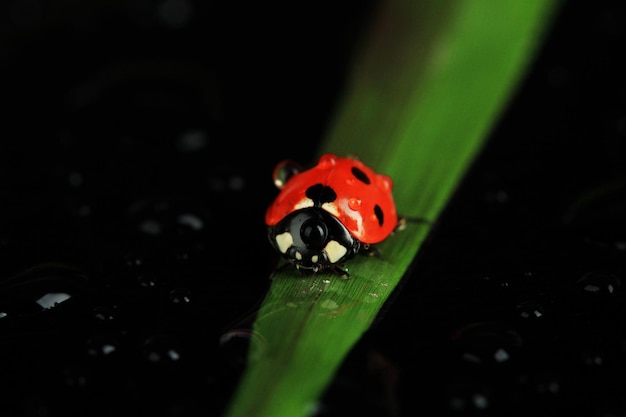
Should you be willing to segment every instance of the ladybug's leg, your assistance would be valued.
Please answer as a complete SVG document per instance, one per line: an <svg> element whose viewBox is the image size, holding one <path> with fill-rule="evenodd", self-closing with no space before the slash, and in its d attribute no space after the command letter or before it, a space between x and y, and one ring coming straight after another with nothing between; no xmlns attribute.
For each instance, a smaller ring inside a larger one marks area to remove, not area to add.
<svg viewBox="0 0 626 417"><path fill-rule="evenodd" d="M407 227L409 223L417 224L434 225L433 221L424 218L418 217L411 217L399 216L397 224L393 232L398 232L403 230Z"/></svg>
<svg viewBox="0 0 626 417"><path fill-rule="evenodd" d="M382 252L377 247L367 244L363 244L361 248L360 247L360 252L368 256L373 256L380 257L382 256Z"/></svg>
<svg viewBox="0 0 626 417"><path fill-rule="evenodd" d="M346 279L350 279L351 277L347 269L342 265L337 264L333 264L330 268L332 272L340 276L341 278Z"/></svg>

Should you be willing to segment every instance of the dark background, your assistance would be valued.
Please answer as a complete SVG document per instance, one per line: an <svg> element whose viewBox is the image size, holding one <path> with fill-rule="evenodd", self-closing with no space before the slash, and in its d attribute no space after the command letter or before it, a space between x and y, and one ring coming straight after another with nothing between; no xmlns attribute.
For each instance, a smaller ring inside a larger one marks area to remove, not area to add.
<svg viewBox="0 0 626 417"><path fill-rule="evenodd" d="M0 160L0 416L219 415L234 388L245 358L246 339L229 330L249 325L254 306L262 297L276 258L266 241L262 213L275 194L270 177L273 165L284 158L311 161L341 87L354 43L375 3L350 1L275 5L183 0L147 1L53 1L19 0L0 4L0 53L2 114ZM539 55L485 149L441 219L383 317L351 353L318 406L317 416L437 415L557 415L626 416L626 299L624 286L626 251L626 68L622 58L626 37L626 14L619 2L565 2ZM48 310L36 302L45 294L65 294L65 300Z"/></svg>

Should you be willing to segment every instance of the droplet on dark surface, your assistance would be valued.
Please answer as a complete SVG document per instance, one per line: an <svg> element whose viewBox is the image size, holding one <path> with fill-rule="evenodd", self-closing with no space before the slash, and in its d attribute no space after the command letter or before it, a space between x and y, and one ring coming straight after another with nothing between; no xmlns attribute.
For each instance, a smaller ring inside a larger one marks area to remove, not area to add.
<svg viewBox="0 0 626 417"><path fill-rule="evenodd" d="M235 175L229 178L228 183L229 188L233 191L240 191L244 189L246 183L243 177Z"/></svg>
<svg viewBox="0 0 626 417"><path fill-rule="evenodd" d="M492 389L484 382L467 378L457 378L449 383L445 389L444 394L448 409L456 413L464 413L483 412L490 408L491 404Z"/></svg>
<svg viewBox="0 0 626 417"><path fill-rule="evenodd" d="M246 181L243 176L237 175L231 175L227 176L218 176L212 177L208 179L208 185L210 190L219 193L235 193L240 192L244 190L246 186Z"/></svg>
<svg viewBox="0 0 626 417"><path fill-rule="evenodd" d="M182 353L179 344L174 336L164 335L156 335L148 338L143 342L142 351L143 358L150 363L173 363L178 362L181 358Z"/></svg>
<svg viewBox="0 0 626 417"><path fill-rule="evenodd" d="M116 306L108 307L110 306L95 306L92 311L93 316L96 321L103 324L109 323L115 321L117 317L117 311Z"/></svg>
<svg viewBox="0 0 626 417"><path fill-rule="evenodd" d="M186 288L174 288L169 293L169 298L172 303L176 305L182 306L191 303L192 298L191 291Z"/></svg>
<svg viewBox="0 0 626 417"><path fill-rule="evenodd" d="M75 171L73 171L69 173L67 180L68 180L68 184L73 187L78 187L82 185L83 185L84 180L83 175L79 172Z"/></svg>
<svg viewBox="0 0 626 417"><path fill-rule="evenodd" d="M88 384L88 379L85 373L85 369L75 369L71 367L65 368L61 371L63 381L67 387L74 388L83 388Z"/></svg>
<svg viewBox="0 0 626 417"><path fill-rule="evenodd" d="M156 275L151 273L146 273L139 275L137 278L137 282L140 287L147 288L152 288L157 286L158 284L158 279Z"/></svg>
<svg viewBox="0 0 626 417"><path fill-rule="evenodd" d="M593 297L593 296L602 297L615 298L621 295L622 279L614 273L602 271L592 271L587 273L579 279L577 283L583 294Z"/></svg>
<svg viewBox="0 0 626 417"><path fill-rule="evenodd" d="M175 250L172 255L173 261L177 262L178 263L184 263L189 262L192 258L192 257L188 251L184 250Z"/></svg>
<svg viewBox="0 0 626 417"><path fill-rule="evenodd" d="M86 347L86 354L91 357L98 358L110 357L118 352L119 346L119 341L114 337L109 335L103 334L99 334L87 340Z"/></svg>
<svg viewBox="0 0 626 417"><path fill-rule="evenodd" d="M516 331L501 324L497 323L482 323L471 323L453 333L452 338L453 343L457 346L460 356L465 362L479 364L497 364L507 362L518 352L522 345L522 338Z"/></svg>
<svg viewBox="0 0 626 417"><path fill-rule="evenodd" d="M590 350L583 353L583 360L585 364L589 367L599 367L607 365L607 360L604 352L596 350Z"/></svg>
<svg viewBox="0 0 626 417"><path fill-rule="evenodd" d="M623 220L626 216L626 184L622 179L608 183L601 183L585 191L575 199L563 217L563 223L584 240L596 246L603 245L610 249L619 250L620 244L626 237L626 224Z"/></svg>
<svg viewBox="0 0 626 417"><path fill-rule="evenodd" d="M180 225L189 227L192 231L199 231L204 228L205 224L204 220L196 214L192 213L183 213L178 216L177 221Z"/></svg>
<svg viewBox="0 0 626 417"><path fill-rule="evenodd" d="M155 219L148 218L141 221L138 226L139 230L147 235L157 236L161 234L163 230L162 225Z"/></svg>
<svg viewBox="0 0 626 417"><path fill-rule="evenodd" d="M540 319L544 317L545 313L544 307L539 303L531 301L523 301L517 305L516 310L519 317L524 320L535 320Z"/></svg>
<svg viewBox="0 0 626 417"><path fill-rule="evenodd" d="M209 143L209 138L208 134L204 131L200 130L189 130L184 132L178 136L176 146L179 151L185 153L191 153L199 151L206 148Z"/></svg>
<svg viewBox="0 0 626 417"><path fill-rule="evenodd" d="M537 399L537 401L550 404L558 403L563 400L566 396L568 389L565 375L563 375L556 371L549 369L539 370L528 380L531 387L532 393Z"/></svg>
<svg viewBox="0 0 626 417"><path fill-rule="evenodd" d="M233 329L224 333L220 338L220 343L221 353L228 368L237 373L242 372L247 362L249 349L252 347L254 334L250 329Z"/></svg>
<svg viewBox="0 0 626 417"><path fill-rule="evenodd" d="M509 290L513 286L513 282L511 277L499 274L494 275L486 275L477 281L477 289L481 291L490 291L488 292L496 291L500 292Z"/></svg>
<svg viewBox="0 0 626 417"><path fill-rule="evenodd" d="M487 192L485 196L485 200L489 203L492 203L503 204L508 202L510 197L509 197L508 193L504 190L494 190L496 191L491 191Z"/></svg>
<svg viewBox="0 0 626 417"><path fill-rule="evenodd" d="M83 272L71 266L44 264L27 269L0 282L0 309L6 317L32 314L51 310L65 303L69 303L74 296L84 291L89 281Z"/></svg>
<svg viewBox="0 0 626 417"><path fill-rule="evenodd" d="M49 309L53 308L62 303L70 299L71 295L64 292L51 292L43 295L35 301L39 305L44 309Z"/></svg>
<svg viewBox="0 0 626 417"><path fill-rule="evenodd" d="M126 255L124 264L128 267L133 268L137 268L142 267L146 263L144 258L135 254L130 254Z"/></svg>

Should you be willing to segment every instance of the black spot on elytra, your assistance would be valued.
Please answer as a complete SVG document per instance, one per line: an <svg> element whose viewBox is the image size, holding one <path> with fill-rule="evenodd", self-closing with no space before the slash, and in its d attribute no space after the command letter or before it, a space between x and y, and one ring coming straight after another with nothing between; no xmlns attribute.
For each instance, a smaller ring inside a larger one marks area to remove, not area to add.
<svg viewBox="0 0 626 417"><path fill-rule="evenodd" d="M375 205L374 210L374 212L378 220L379 226L382 226L384 222L384 217L383 212L379 205Z"/></svg>
<svg viewBox="0 0 626 417"><path fill-rule="evenodd" d="M357 179L366 184L370 184L370 180L369 178L363 171L356 167L352 167L351 172L352 170L352 173Z"/></svg>
<svg viewBox="0 0 626 417"><path fill-rule="evenodd" d="M314 202L315 206L320 206L325 203L332 202L336 200L337 196L336 192L330 187L322 184L315 184L307 189L305 193L306 197L310 198Z"/></svg>

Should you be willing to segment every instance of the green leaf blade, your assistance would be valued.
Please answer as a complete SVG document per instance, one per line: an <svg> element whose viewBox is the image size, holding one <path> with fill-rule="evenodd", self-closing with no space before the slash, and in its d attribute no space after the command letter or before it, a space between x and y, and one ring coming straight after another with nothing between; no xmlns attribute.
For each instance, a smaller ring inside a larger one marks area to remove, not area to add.
<svg viewBox="0 0 626 417"><path fill-rule="evenodd" d="M370 32L371 37L356 58L350 83L320 151L342 155L355 153L368 165L394 178L394 196L401 215L435 220L449 200L521 78L557 2L532 0L521 2L514 0L434 2L407 0L384 1ZM253 329L263 340L251 349L249 364L227 413L229 417L249 416L296 417L311 414L317 400L349 351L369 327L409 266L430 228L429 224L410 223L404 231L396 233L380 245L381 257L358 256L347 264L352 278L348 280L326 273L304 276L293 269L277 273L259 312Z"/></svg>

